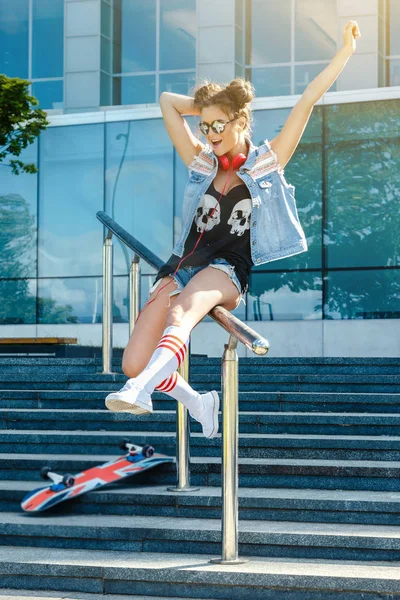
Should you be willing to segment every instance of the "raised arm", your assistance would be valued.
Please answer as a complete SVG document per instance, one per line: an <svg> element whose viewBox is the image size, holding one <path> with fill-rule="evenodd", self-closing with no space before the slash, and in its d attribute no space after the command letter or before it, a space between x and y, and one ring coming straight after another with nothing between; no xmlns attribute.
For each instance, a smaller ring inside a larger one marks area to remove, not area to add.
<svg viewBox="0 0 400 600"><path fill-rule="evenodd" d="M344 42L343 46L337 53L328 66L308 85L300 99L293 108L288 117L281 131L270 143L273 150L277 155L280 166L284 168L294 152L301 138L310 117L315 104L331 86L337 78L343 69L351 55L355 52L355 40L361 37L360 31L356 21L349 21L343 29L343 36Z"/></svg>
<svg viewBox="0 0 400 600"><path fill-rule="evenodd" d="M204 145L193 135L187 122L183 117L182 114L195 115L200 115L201 111L193 107L193 97L167 92L163 92L160 97L160 107L168 134L173 144L179 155L187 166L191 163L195 155L199 154Z"/></svg>

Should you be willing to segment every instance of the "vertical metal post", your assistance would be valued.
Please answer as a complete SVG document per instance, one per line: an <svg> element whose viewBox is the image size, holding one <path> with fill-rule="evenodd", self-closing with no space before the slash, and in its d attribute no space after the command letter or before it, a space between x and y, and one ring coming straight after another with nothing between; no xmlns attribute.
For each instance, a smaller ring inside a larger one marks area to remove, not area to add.
<svg viewBox="0 0 400 600"><path fill-rule="evenodd" d="M132 332L137 318L139 313L140 299L140 270L139 257L135 254L130 267L129 288L129 337Z"/></svg>
<svg viewBox="0 0 400 600"><path fill-rule="evenodd" d="M186 492L197 491L201 488L190 487L190 450L189 446L190 434L190 425L188 411L182 403L177 402L176 433L176 455L177 483L176 487L167 487L168 491L179 492ZM189 340L188 349L185 358L178 369L179 374L187 381L189 381L190 342Z"/></svg>
<svg viewBox="0 0 400 600"><path fill-rule="evenodd" d="M229 342L225 346L225 350L222 361L223 418L222 445L222 558L213 559L209 562L221 564L241 564L249 561L238 558L238 431L239 427L238 418L238 356L236 351L237 339L230 334Z"/></svg>
<svg viewBox="0 0 400 600"><path fill-rule="evenodd" d="M113 348L112 337L112 327L113 289L113 252L112 235L109 231L103 245L103 306L102 329L103 368L103 374L108 374L112 372L112 352Z"/></svg>

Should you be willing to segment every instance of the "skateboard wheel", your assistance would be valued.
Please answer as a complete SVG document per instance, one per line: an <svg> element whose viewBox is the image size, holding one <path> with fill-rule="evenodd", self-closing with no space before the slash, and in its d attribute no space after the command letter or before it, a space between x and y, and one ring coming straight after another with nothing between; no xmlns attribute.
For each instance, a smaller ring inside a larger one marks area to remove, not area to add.
<svg viewBox="0 0 400 600"><path fill-rule="evenodd" d="M149 445L145 445L142 449L142 454L147 458L151 457L153 455L155 451L153 447Z"/></svg>
<svg viewBox="0 0 400 600"><path fill-rule="evenodd" d="M64 475L62 481L62 483L68 487L69 487L73 486L75 482L75 478L71 475Z"/></svg>
<svg viewBox="0 0 400 600"><path fill-rule="evenodd" d="M47 466L46 466L42 468L40 474L41 478L45 480L48 479L48 473L52 471L51 467Z"/></svg>
<svg viewBox="0 0 400 600"><path fill-rule="evenodd" d="M130 440L127 438L125 438L120 441L119 446L122 450L126 450L127 448L127 444L130 444Z"/></svg>

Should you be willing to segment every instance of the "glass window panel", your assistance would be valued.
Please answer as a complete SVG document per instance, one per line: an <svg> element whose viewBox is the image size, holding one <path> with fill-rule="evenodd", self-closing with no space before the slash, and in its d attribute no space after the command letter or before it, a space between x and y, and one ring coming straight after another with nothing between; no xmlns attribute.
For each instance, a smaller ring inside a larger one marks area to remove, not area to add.
<svg viewBox="0 0 400 600"><path fill-rule="evenodd" d="M63 89L64 85L63 81L47 81L45 82L37 82L32 84L32 95L38 99L40 109L60 109L64 107L63 96Z"/></svg>
<svg viewBox="0 0 400 600"><path fill-rule="evenodd" d="M290 67L267 67L269 68L246 69L246 78L252 81L255 88L256 96L274 96L287 95L291 94L290 71Z"/></svg>
<svg viewBox="0 0 400 600"><path fill-rule="evenodd" d="M111 73L111 44L109 40L102 36L101 41L101 68L102 70L108 72L106 73Z"/></svg>
<svg viewBox="0 0 400 600"><path fill-rule="evenodd" d="M400 3L396 0L389 0L388 12L387 19L388 17L389 53L391 55L400 55L400 41L399 37L400 23ZM390 84L393 85L399 85L398 83L396 84Z"/></svg>
<svg viewBox="0 0 400 600"><path fill-rule="evenodd" d="M334 56L337 50L337 0L296 0L295 5L295 61L306 61L330 59Z"/></svg>
<svg viewBox="0 0 400 600"><path fill-rule="evenodd" d="M345 319L400 318L400 306L399 302L400 292L400 269L374 270L331 271L327 279L327 301L324 308L329 319Z"/></svg>
<svg viewBox="0 0 400 600"><path fill-rule="evenodd" d="M38 323L43 324L93 323L101 323L102 319L102 277L92 278L38 279Z"/></svg>
<svg viewBox="0 0 400 600"><path fill-rule="evenodd" d="M302 94L311 81L324 70L327 64L316 64L312 65L301 65L295 66L295 87L294 94ZM331 92L333 91L337 91L337 81L335 81L330 87L327 91Z"/></svg>
<svg viewBox="0 0 400 600"><path fill-rule="evenodd" d="M400 86L400 60L398 59L392 59L388 61L389 65L390 73L389 85L392 86Z"/></svg>
<svg viewBox="0 0 400 600"><path fill-rule="evenodd" d="M154 71L156 67L156 0L147 0L144 2L141 0L122 0L122 13L116 12L115 15L120 14L122 19L121 24L121 33L122 37L121 49L122 61L121 59L122 73L134 73L148 71Z"/></svg>
<svg viewBox="0 0 400 600"><path fill-rule="evenodd" d="M100 73L101 85L101 97L100 106L108 106L112 105L112 86L113 80L112 76L102 72Z"/></svg>
<svg viewBox="0 0 400 600"><path fill-rule="evenodd" d="M40 277L79 275L98 275L102 273L102 256L103 230L95 215L97 211L103 210L104 180L104 124L99 124L88 125L51 127L41 134L40 178L39 245L39 273Z"/></svg>
<svg viewBox="0 0 400 600"><path fill-rule="evenodd" d="M291 6L292 0L253 0L246 5L246 20L247 24L246 33L247 41L246 64L254 66L275 63L289 62L291 59Z"/></svg>
<svg viewBox="0 0 400 600"><path fill-rule="evenodd" d="M385 101L350 103L325 107L326 123L326 181L327 219L325 237L327 264L331 267L378 266L392 266L400 264L400 244L399 227L400 201L400 147L398 142L400 129L399 117L400 99Z"/></svg>
<svg viewBox="0 0 400 600"><path fill-rule="evenodd" d="M29 75L28 69L29 53L29 0L0 0L0 72L5 74L10 77L17 77L27 79Z"/></svg>
<svg viewBox="0 0 400 600"><path fill-rule="evenodd" d="M273 261L252 269L267 270L309 268L321 268L322 220L322 107L315 106L300 142L285 169L284 175L287 182L295 186L295 195L299 218L307 239L308 251L286 258ZM270 141L276 137L282 129L291 111L290 108L256 111L254 115L254 122L252 140L257 145L261 145L266 138Z"/></svg>
<svg viewBox="0 0 400 600"><path fill-rule="evenodd" d="M15 280L0 280L0 325L36 324L36 279L19 279Z"/></svg>
<svg viewBox="0 0 400 600"><path fill-rule="evenodd" d="M0 278L36 277L37 257L37 174L30 174L21 172L18 176L12 173L11 169L8 165L10 158L18 159L27 164L34 163L37 167L37 150L38 144L37 139L32 144L23 149L19 157L9 155L0 166L0 224Z"/></svg>
<svg viewBox="0 0 400 600"><path fill-rule="evenodd" d="M150 119L128 122L107 123L106 183L106 212L162 260L167 260L172 251L173 231L173 147L166 131L163 119ZM128 274L130 263L130 254L123 252L119 244L115 242L114 273ZM143 260L141 264L143 271L146 267Z"/></svg>
<svg viewBox="0 0 400 600"><path fill-rule="evenodd" d="M147 104L156 103L155 86L155 75L146 75L144 76L136 76L114 77L114 85L113 89L114 97L114 105Z"/></svg>
<svg viewBox="0 0 400 600"><path fill-rule="evenodd" d="M111 39L111 9L110 5L103 0L101 7L101 31L102 35L106 36Z"/></svg>
<svg viewBox="0 0 400 600"><path fill-rule="evenodd" d="M195 68L196 64L196 0L163 0L160 4L160 70Z"/></svg>
<svg viewBox="0 0 400 600"><path fill-rule="evenodd" d="M164 91L176 93L185 95L189 95L189 91L195 84L196 75L194 71L191 73L176 73L160 74L160 94Z"/></svg>
<svg viewBox="0 0 400 600"><path fill-rule="evenodd" d="M264 273L257 272L251 274L249 286L247 305L247 319L257 321L264 320L310 320L322 318L322 277L320 272L298 272Z"/></svg>
<svg viewBox="0 0 400 600"><path fill-rule="evenodd" d="M33 0L32 46L32 78L62 77L64 70L64 0Z"/></svg>

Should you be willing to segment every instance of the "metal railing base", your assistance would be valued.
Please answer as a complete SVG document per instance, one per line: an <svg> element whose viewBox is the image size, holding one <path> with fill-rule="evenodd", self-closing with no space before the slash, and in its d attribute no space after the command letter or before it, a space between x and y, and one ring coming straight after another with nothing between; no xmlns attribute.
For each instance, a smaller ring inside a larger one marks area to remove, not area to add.
<svg viewBox="0 0 400 600"><path fill-rule="evenodd" d="M193 492L198 491L201 489L199 488L192 487L188 486L190 487L171 487L165 488L168 490L166 491L175 492Z"/></svg>
<svg viewBox="0 0 400 600"><path fill-rule="evenodd" d="M209 562L215 564L233 565L240 564L244 564L250 561L247 559L235 558L237 559L229 559L217 558L215 559L210 559Z"/></svg>

